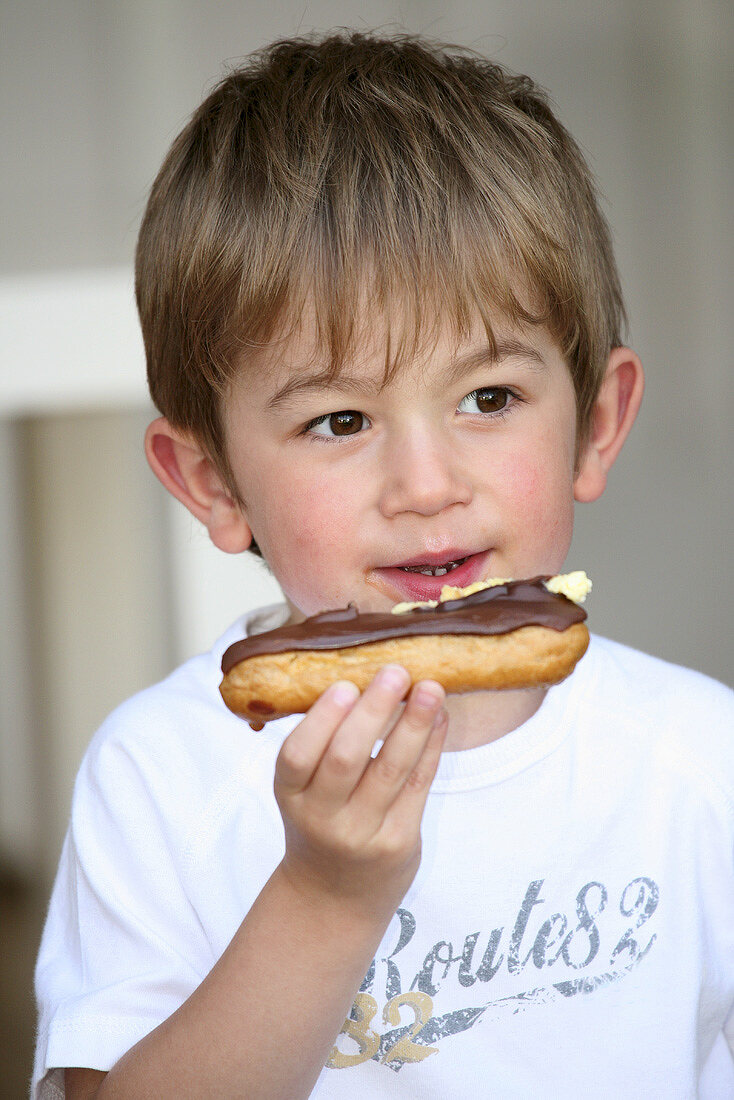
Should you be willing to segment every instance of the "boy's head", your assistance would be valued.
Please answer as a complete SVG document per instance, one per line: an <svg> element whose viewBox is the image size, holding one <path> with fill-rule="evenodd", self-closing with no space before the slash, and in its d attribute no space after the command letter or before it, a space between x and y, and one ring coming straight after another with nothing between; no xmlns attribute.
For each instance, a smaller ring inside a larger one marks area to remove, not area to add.
<svg viewBox="0 0 734 1100"><path fill-rule="evenodd" d="M307 305L314 315L320 347L335 375L353 353L361 316L383 314L392 321L385 365L387 376L447 324L460 340L478 312L492 341L495 317L548 328L569 366L576 394L579 448L588 435L593 407L611 349L620 344L623 307L608 227L599 209L591 176L576 144L552 114L544 95L528 78L515 76L468 51L438 48L410 36L382 38L356 33L278 42L229 75L211 93L175 141L154 184L140 234L136 266L136 286L153 400L170 424L200 442L236 496L223 429L222 402L230 381L265 344L287 337Z"/></svg>

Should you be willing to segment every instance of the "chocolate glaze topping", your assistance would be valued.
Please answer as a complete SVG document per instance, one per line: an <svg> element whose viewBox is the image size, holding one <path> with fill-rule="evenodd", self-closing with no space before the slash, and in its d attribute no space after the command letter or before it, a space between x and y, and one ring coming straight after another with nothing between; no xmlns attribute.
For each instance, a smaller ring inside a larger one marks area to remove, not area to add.
<svg viewBox="0 0 734 1100"><path fill-rule="evenodd" d="M538 625L561 631L586 618L586 612L566 596L549 593L542 582L549 576L542 576L527 580L513 581L476 592L468 596L440 603L434 608L422 608L401 614L383 613L359 613L352 603L347 608L323 612L304 621L249 637L235 643L226 650L222 659L222 673L226 673L241 661L254 656L298 650L319 650L344 648L395 637L444 634L493 635L507 633L521 626Z"/></svg>

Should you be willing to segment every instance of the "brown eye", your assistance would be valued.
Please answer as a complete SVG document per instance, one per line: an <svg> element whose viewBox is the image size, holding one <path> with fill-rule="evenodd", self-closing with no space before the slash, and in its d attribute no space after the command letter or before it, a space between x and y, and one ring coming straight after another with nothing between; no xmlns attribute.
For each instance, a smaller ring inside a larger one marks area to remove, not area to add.
<svg viewBox="0 0 734 1100"><path fill-rule="evenodd" d="M488 422L501 418L499 414L510 413L516 405L522 403L522 399L512 390L504 386L484 387L475 390L465 396L459 404L457 412L478 415L484 415Z"/></svg>
<svg viewBox="0 0 734 1100"><path fill-rule="evenodd" d="M476 391L476 402L479 412L486 413L498 412L505 408L508 402L509 396L508 392L503 389L481 389Z"/></svg>
<svg viewBox="0 0 734 1100"><path fill-rule="evenodd" d="M343 411L329 416L329 426L334 435L341 436L346 436L356 434L363 428L364 418L361 413L353 411Z"/></svg>

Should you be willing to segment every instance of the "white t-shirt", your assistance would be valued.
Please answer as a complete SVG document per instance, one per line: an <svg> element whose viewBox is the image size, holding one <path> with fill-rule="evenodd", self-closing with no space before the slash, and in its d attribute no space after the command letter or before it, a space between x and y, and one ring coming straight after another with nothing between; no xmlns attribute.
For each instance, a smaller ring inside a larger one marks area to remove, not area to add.
<svg viewBox="0 0 734 1100"><path fill-rule="evenodd" d="M383 939L332 1059L311 1094L319 1100L361 1097L513 1100L694 1098L720 1100L734 1094L734 692L705 677L596 637L571 678L549 691L541 709L524 725L488 746L444 755L424 813L422 866ZM63 1066L106 1069L179 1006L204 979L284 853L283 827L271 789L276 755L297 717L270 723L258 734L226 710L218 694L221 654L248 626L242 619L213 648L117 709L96 735L83 762L37 967L40 1015L33 1099L63 1096Z"/></svg>

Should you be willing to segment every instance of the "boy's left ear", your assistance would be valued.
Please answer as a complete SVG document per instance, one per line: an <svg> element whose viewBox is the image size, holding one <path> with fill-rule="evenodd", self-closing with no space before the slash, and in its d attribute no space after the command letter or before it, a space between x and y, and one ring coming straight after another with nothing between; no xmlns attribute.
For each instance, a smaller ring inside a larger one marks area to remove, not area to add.
<svg viewBox="0 0 734 1100"><path fill-rule="evenodd" d="M591 427L587 443L579 458L578 468L574 482L574 498L580 502L590 502L599 498L605 490L608 473L619 454L639 411L644 389L644 373L640 359L630 348L616 347L611 352L600 391L592 413Z"/></svg>

